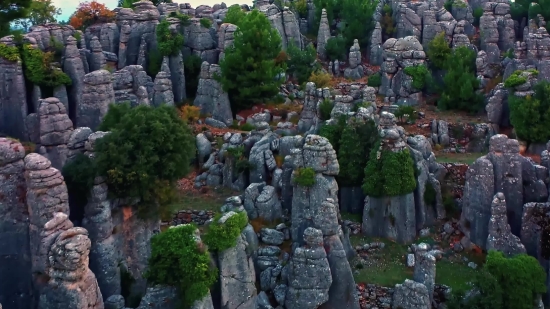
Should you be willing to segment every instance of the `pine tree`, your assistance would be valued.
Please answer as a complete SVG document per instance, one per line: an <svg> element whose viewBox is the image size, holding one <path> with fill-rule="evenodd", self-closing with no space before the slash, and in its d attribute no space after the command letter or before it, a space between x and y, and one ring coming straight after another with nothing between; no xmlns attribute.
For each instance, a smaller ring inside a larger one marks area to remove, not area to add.
<svg viewBox="0 0 550 309"><path fill-rule="evenodd" d="M27 17L28 9L33 1L30 0L2 0L0 3L0 38L10 33L10 23L14 20Z"/></svg>
<svg viewBox="0 0 550 309"><path fill-rule="evenodd" d="M270 23L266 16L257 10L253 10L242 19L238 28L234 35L234 44L225 50L225 58L220 62L221 76L216 76L217 80L222 84L224 91L228 92L232 106L234 112L248 108L258 102L274 97L279 92L279 87L284 80L280 77L286 70L285 57L281 57L282 40L276 29L272 28Z"/></svg>

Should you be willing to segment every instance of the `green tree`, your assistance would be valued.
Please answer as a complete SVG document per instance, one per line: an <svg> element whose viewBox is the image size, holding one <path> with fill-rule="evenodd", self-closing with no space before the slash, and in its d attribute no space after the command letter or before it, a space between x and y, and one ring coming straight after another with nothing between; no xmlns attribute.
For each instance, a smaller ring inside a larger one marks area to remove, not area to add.
<svg viewBox="0 0 550 309"><path fill-rule="evenodd" d="M59 8L55 7L51 0L33 0L29 8L27 18L18 19L15 22L16 25L22 27L26 32L33 25L39 25L49 23L53 23L57 22L56 16L60 15L63 11Z"/></svg>
<svg viewBox="0 0 550 309"><path fill-rule="evenodd" d="M228 8L228 10L223 21L225 23L230 23L238 26L239 24L246 14L238 4L234 4Z"/></svg>
<svg viewBox="0 0 550 309"><path fill-rule="evenodd" d="M182 35L171 30L170 27L170 23L166 20L162 20L157 26L156 32L157 36L158 50L162 56L169 56L177 54L180 50L184 43L184 39Z"/></svg>
<svg viewBox="0 0 550 309"><path fill-rule="evenodd" d="M340 16L340 12L342 5L338 0L314 0L315 12L315 20L313 30L313 34L317 35L320 23L323 7L326 11L328 21L329 25L332 25L334 20Z"/></svg>
<svg viewBox="0 0 550 309"><path fill-rule="evenodd" d="M510 120L519 138L528 142L543 143L550 139L550 132L547 130L550 125L550 83L546 81L542 81L533 87L534 95L525 97L510 96L508 101L510 110Z"/></svg>
<svg viewBox="0 0 550 309"><path fill-rule="evenodd" d="M337 178L338 182L343 186L360 186L365 176L364 169L367 163L369 154L372 148L376 144L378 137L378 130L376 124L371 120L366 122L356 121L352 117L345 127L340 137L338 153L337 151L340 164L340 172Z"/></svg>
<svg viewBox="0 0 550 309"><path fill-rule="evenodd" d="M441 32L435 36L433 40L428 43L428 47L426 52L428 59L432 65L439 69L444 69L448 59L452 52L452 51L447 42L445 38L445 32Z"/></svg>
<svg viewBox="0 0 550 309"><path fill-rule="evenodd" d="M536 18L537 14L541 14L546 21L550 20L550 0L533 0L535 1L527 0L517 0L510 3L510 9L511 15L513 19L519 22L524 18L532 19ZM550 29L550 23L547 23L546 28L547 30Z"/></svg>
<svg viewBox="0 0 550 309"><path fill-rule="evenodd" d="M234 112L251 107L256 103L274 97L279 91L279 87L284 80L280 76L286 71L286 62L277 60L281 53L282 41L276 29L273 28L265 15L255 9L244 17L234 35L234 44L225 50L225 58L220 61L221 75L216 77L230 97L231 104Z"/></svg>
<svg viewBox="0 0 550 309"><path fill-rule="evenodd" d="M290 42L287 51L288 56L287 65L288 69L287 70L288 73L296 78L300 84L307 82L312 72L316 70L315 62L317 55L315 48L310 44L303 50L301 50L292 42Z"/></svg>
<svg viewBox="0 0 550 309"><path fill-rule="evenodd" d="M13 0L9 1L5 0L1 0L0 3L0 37L2 37L9 34L10 30L10 23L15 20L27 17L28 11L31 5L32 0Z"/></svg>
<svg viewBox="0 0 550 309"><path fill-rule="evenodd" d="M194 137L184 121L179 117L174 107L163 105L159 107L141 106L129 109L125 104L112 104L100 129L110 129L111 133L99 140L96 146L96 163L99 174L105 177L111 193L118 197L140 198L144 205L163 205L170 194L176 181L182 178L189 172L191 159L195 154L195 146Z"/></svg>
<svg viewBox="0 0 550 309"><path fill-rule="evenodd" d="M342 34L345 40L345 44L346 50L350 48L353 45L354 39L358 39L360 47L363 48L367 47L370 32L374 29L375 24L373 18L374 13L378 4L378 0L345 0L341 3L342 7L341 17L345 23L344 27L342 30Z"/></svg>
<svg viewBox="0 0 550 309"><path fill-rule="evenodd" d="M148 262L148 268L144 276L150 283L157 284L167 285L176 287L181 301L179 308L190 308L194 302L203 298L207 295L211 286L217 281L218 271L211 262L210 257L205 247L202 243L196 241L195 236L197 228L194 224L189 224L170 228L152 237L151 242L151 255Z"/></svg>
<svg viewBox="0 0 550 309"><path fill-rule="evenodd" d="M475 91L479 88L479 81L475 75L475 61L476 55L474 51L465 46L461 46L453 50L451 57L447 58L445 66L447 70L443 80L443 91L438 102L438 108L445 110L462 110L470 112L478 112L483 106L483 96Z"/></svg>
<svg viewBox="0 0 550 309"><path fill-rule="evenodd" d="M325 47L326 53L328 58L332 61L339 60L343 60L347 58L346 55L346 43L344 37L340 35L337 35L339 36L329 38Z"/></svg>
<svg viewBox="0 0 550 309"><path fill-rule="evenodd" d="M448 305L448 309L503 309L503 291L496 278L489 272L485 269L483 269L477 273L473 281L474 288L479 292L465 300L464 299L465 291L458 290L453 292L450 299L446 304Z"/></svg>

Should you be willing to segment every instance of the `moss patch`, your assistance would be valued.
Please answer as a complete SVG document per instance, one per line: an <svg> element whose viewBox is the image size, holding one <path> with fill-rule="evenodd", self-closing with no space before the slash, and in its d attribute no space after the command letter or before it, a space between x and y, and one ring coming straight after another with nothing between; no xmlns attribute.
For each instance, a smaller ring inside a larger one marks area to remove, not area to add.
<svg viewBox="0 0 550 309"><path fill-rule="evenodd" d="M440 163L454 163L465 164L469 165L474 163L476 159L486 154L482 153L439 153L437 154L436 155L436 161Z"/></svg>

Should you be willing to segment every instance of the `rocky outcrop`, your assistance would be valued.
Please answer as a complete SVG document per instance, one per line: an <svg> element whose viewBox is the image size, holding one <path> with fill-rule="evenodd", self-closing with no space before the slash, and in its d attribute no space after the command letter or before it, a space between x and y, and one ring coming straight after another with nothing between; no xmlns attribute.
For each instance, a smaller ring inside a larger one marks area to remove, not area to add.
<svg viewBox="0 0 550 309"><path fill-rule="evenodd" d="M146 292L141 301L137 309L176 309L178 300L177 289L173 287L163 286L153 286L147 288Z"/></svg>
<svg viewBox="0 0 550 309"><path fill-rule="evenodd" d="M326 10L324 7L322 10L319 28L317 38L317 54L319 55L320 59L325 60L327 56L326 51L326 45L331 36L330 33L330 27L328 21Z"/></svg>
<svg viewBox="0 0 550 309"><path fill-rule="evenodd" d="M183 27L184 45L183 54L185 55L194 54L200 57L203 61L207 61L209 63L218 63L219 52L216 48L218 40L214 28L206 28L201 25L200 20L200 16L196 18L191 18L188 26Z"/></svg>
<svg viewBox="0 0 550 309"><path fill-rule="evenodd" d="M8 280L0 280L0 299L6 308L32 308L33 290L30 278L32 277L29 238L29 214L26 204L26 187L24 175L24 161L25 151L20 142L6 138L0 138L0 247L0 256L2 256L2 263L0 263L0 278L12 278Z"/></svg>
<svg viewBox="0 0 550 309"><path fill-rule="evenodd" d="M0 131L12 137L24 140L28 138L25 122L28 113L37 111L29 111L26 102L26 88L21 61L10 61L0 57L0 85L3 85L0 88ZM13 37L9 36L0 39L0 44L5 44L9 46L14 46L12 41Z"/></svg>
<svg viewBox="0 0 550 309"><path fill-rule="evenodd" d="M176 53L178 54L168 57L168 64L169 68L173 94L173 99L175 103L179 103L183 102L186 98L185 76L183 58L181 52Z"/></svg>
<svg viewBox="0 0 550 309"><path fill-rule="evenodd" d="M254 219L259 217L271 222L282 217L282 210L280 201L275 189L273 186L266 185L265 183L253 183L246 188L244 195L244 207L247 212L250 219Z"/></svg>
<svg viewBox="0 0 550 309"><path fill-rule="evenodd" d="M40 154L49 159L53 167L61 170L67 159L69 152L67 145L72 134L73 130L73 123L69 118L64 105L55 97L40 100L40 105L38 113L40 118L40 148L38 149Z"/></svg>
<svg viewBox="0 0 550 309"><path fill-rule="evenodd" d="M43 309L55 309L59 308L76 309L88 308L93 309L103 309L104 307L102 296L93 272L88 267L88 257L90 250L91 242L85 229L76 227L71 227L52 237L53 243L48 251L48 264L47 273L50 278L40 297L38 308ZM46 228L50 225L58 224L59 216L56 215L53 219L46 224Z"/></svg>
<svg viewBox="0 0 550 309"><path fill-rule="evenodd" d="M301 132L317 132L321 124L318 108L319 103L324 99L330 99L330 92L329 88L316 88L315 83L309 81L306 85L304 102L302 110L300 114L300 119L298 123L298 130Z"/></svg>
<svg viewBox="0 0 550 309"><path fill-rule="evenodd" d="M415 263L413 276L413 280L424 285L428 292L430 303L433 303L433 297L435 285L436 269L436 259L432 253L428 251L428 245L424 243L421 243L417 245L413 245L414 254L415 258Z"/></svg>
<svg viewBox="0 0 550 309"><path fill-rule="evenodd" d="M289 45L294 44L298 49L303 49L304 45L300 31L298 20L294 13L286 7L281 11L277 6L273 4L263 6L259 7L259 10L266 15L272 26L272 27L276 29L281 37L283 50L286 50Z"/></svg>
<svg viewBox="0 0 550 309"><path fill-rule="evenodd" d="M91 49L91 41L94 36L98 38L101 46L102 50L107 52L116 54L118 53L120 36L119 27L114 23L103 23L101 24L92 25L86 28L84 35L87 45L86 43L87 48Z"/></svg>
<svg viewBox="0 0 550 309"><path fill-rule="evenodd" d="M220 61L225 57L224 50L233 45L234 39L234 34L237 29L237 26L232 24L227 23L223 23L220 27L218 33L218 47L220 51L219 59Z"/></svg>
<svg viewBox="0 0 550 309"><path fill-rule="evenodd" d="M154 106L159 106L163 104L174 106L174 94L172 90L172 84L170 71L167 62L167 58L163 62L162 69L157 74L154 81L154 89L153 102Z"/></svg>
<svg viewBox="0 0 550 309"><path fill-rule="evenodd" d="M44 243L48 228L56 230L56 226L65 226L73 223L62 223L54 225L45 225L53 218L55 213L69 214L68 193L63 177L59 171L51 166L51 162L47 158L35 153L31 153L25 157L25 175L27 190L26 198L30 216L29 218L30 230L30 243L33 273L42 274L46 274L48 267L48 252L50 248L48 244Z"/></svg>
<svg viewBox="0 0 550 309"><path fill-rule="evenodd" d="M109 71L105 70L98 70L85 75L83 80L84 86L82 92L82 98L77 110L76 126L81 127L88 127L95 131L101 122L108 110L109 104L115 103L115 94L113 86L113 77Z"/></svg>
<svg viewBox="0 0 550 309"><path fill-rule="evenodd" d="M201 114L210 114L213 119L223 122L227 125L231 125L233 117L229 100L228 94L224 92L219 82L214 79L215 74L220 74L220 68L218 65L210 64L203 62L201 66L201 72L199 76L199 82L196 97L193 104L201 108Z"/></svg>
<svg viewBox="0 0 550 309"><path fill-rule="evenodd" d="M77 45L77 40L72 36L67 39L64 53L63 70L71 79L72 83L68 93L69 100L77 110L82 103L82 96L84 88L84 77L87 72L79 51ZM78 119L73 119L73 120L77 126L82 126L76 120ZM77 111L73 111L73 115L78 113Z"/></svg>
<svg viewBox="0 0 550 309"><path fill-rule="evenodd" d="M510 227L508 223L505 197L503 193L499 192L493 198L491 209L491 217L489 222L487 244L487 250L494 250L503 252L506 255L510 256L526 252L524 246L521 242L519 237L512 234Z"/></svg>
<svg viewBox="0 0 550 309"><path fill-rule="evenodd" d="M333 282L329 262L323 244L323 233L315 228L309 227L303 231L304 246L296 249L287 266L289 286L285 298L285 307L289 309L315 309L329 300L329 289Z"/></svg>
<svg viewBox="0 0 550 309"><path fill-rule="evenodd" d="M221 287L221 307L224 309L256 309L256 304L257 293L255 285L256 277L254 263L248 249L249 245L247 241L246 235L243 233L238 236L236 246L220 252L218 257ZM219 220L219 224L224 224L228 219L237 213L230 211L223 215Z"/></svg>
<svg viewBox="0 0 550 309"><path fill-rule="evenodd" d="M381 23L377 21L369 42L369 47L368 51L369 63L372 65L381 65L383 61L382 36L382 29L380 24Z"/></svg>
<svg viewBox="0 0 550 309"><path fill-rule="evenodd" d="M348 79L356 80L362 78L364 74L363 71L363 67L361 63L362 58L359 44L356 38L353 45L350 49L349 56L349 67L345 69L344 73L344 77Z"/></svg>
<svg viewBox="0 0 550 309"><path fill-rule="evenodd" d="M90 44L90 48L91 52L89 62L90 72L98 70L105 69L106 64L106 60L104 55L103 52L101 44L96 36L95 36L91 39Z"/></svg>
<svg viewBox="0 0 550 309"><path fill-rule="evenodd" d="M432 308L430 301L429 294L426 286L421 283L416 282L412 280L406 279L403 284L397 284L393 295L392 302L393 307L397 308L418 309L428 309Z"/></svg>

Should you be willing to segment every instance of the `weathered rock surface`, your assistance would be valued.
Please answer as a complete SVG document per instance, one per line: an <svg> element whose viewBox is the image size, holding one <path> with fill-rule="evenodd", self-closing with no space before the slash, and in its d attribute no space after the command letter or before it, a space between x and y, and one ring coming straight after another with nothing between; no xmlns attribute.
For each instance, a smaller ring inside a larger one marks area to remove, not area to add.
<svg viewBox="0 0 550 309"><path fill-rule="evenodd" d="M201 70L197 94L193 104L201 108L201 113L206 114L210 114L213 118L226 124L231 126L233 118L228 95L222 88L219 82L214 79L215 74L220 74L220 69L218 65L210 64L203 62L201 66Z"/></svg>
<svg viewBox="0 0 550 309"><path fill-rule="evenodd" d="M421 283L416 282L412 280L406 279L403 284L397 284L393 296L392 303L393 307L397 308L416 309L430 309L431 305L429 295L426 286Z"/></svg>
<svg viewBox="0 0 550 309"><path fill-rule="evenodd" d="M510 226L508 222L505 197L503 193L499 192L493 198L491 209L491 217L489 222L487 244L487 250L494 250L503 252L506 255L510 256L526 252L524 246L521 242L519 237L512 234Z"/></svg>
<svg viewBox="0 0 550 309"><path fill-rule="evenodd" d="M113 86L113 78L110 72L106 70L98 70L85 75L83 80L84 86L82 92L82 96L81 103L78 107L77 112L76 125L79 127L88 127L94 131L98 127L108 110L109 104L115 103L115 94Z"/></svg>
<svg viewBox="0 0 550 309"><path fill-rule="evenodd" d="M52 97L41 100L38 114L40 118L40 144L39 153L49 159L53 167L61 170L67 159L69 150L67 145L72 134L73 130L73 124L68 115L64 105L56 98Z"/></svg>

